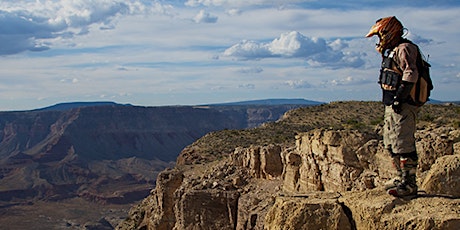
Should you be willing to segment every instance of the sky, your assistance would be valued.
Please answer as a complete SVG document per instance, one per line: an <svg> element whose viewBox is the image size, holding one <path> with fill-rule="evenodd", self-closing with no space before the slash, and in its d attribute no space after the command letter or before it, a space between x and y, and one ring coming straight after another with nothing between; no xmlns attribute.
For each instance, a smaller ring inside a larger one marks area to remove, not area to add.
<svg viewBox="0 0 460 230"><path fill-rule="evenodd" d="M195 105L275 98L299 98L324 102L351 100L381 100L381 90L377 83L381 59L374 47L379 39L363 37L380 17L396 16L407 29L406 37L419 45L432 66L431 73L435 88L430 98L445 101L460 100L460 19L460 1L456 0L354 0L184 0L0 0L0 111L36 109L64 102L87 101L107 101L144 106Z"/></svg>

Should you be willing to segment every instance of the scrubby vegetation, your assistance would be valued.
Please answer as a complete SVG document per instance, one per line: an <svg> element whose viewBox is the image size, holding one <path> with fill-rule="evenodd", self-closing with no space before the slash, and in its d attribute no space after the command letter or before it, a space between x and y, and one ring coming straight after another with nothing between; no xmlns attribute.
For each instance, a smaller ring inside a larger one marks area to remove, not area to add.
<svg viewBox="0 0 460 230"><path fill-rule="evenodd" d="M194 156L200 155L200 159L191 162L198 163L205 159L210 160L220 158L219 154L224 154L232 152L237 147L248 147L252 145L283 144L287 146L293 146L296 134L318 128L332 129L336 130L345 129L349 129L358 130L366 132L376 132L383 124L384 107L380 102L358 101L349 101L345 102L334 102L317 106L305 107L292 110L287 112L282 119L276 122L270 122L256 128L240 130L226 130L210 133L200 139L183 151L199 151L200 154L193 154ZM421 107L418 117L417 129L424 129L430 126L448 126L456 128L460 127L460 106L453 104L442 105L428 104Z"/></svg>

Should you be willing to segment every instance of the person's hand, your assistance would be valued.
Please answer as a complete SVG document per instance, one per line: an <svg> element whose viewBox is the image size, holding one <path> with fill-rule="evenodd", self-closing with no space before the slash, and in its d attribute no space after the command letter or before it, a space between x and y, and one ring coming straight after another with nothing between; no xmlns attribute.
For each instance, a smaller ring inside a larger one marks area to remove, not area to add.
<svg viewBox="0 0 460 230"><path fill-rule="evenodd" d="M393 109L395 113L400 114L402 110L402 103L398 102L400 101L395 100L393 103L392 108Z"/></svg>

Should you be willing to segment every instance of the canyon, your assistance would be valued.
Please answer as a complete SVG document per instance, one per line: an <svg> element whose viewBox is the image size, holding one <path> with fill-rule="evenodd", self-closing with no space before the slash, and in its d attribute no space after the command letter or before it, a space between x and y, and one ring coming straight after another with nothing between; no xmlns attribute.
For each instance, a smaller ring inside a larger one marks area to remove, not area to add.
<svg viewBox="0 0 460 230"><path fill-rule="evenodd" d="M156 183L157 176L163 169L174 167L176 159L182 149L208 133L225 130L253 128L263 123L277 120L287 111L307 104L251 104L145 107L104 102L66 103L36 110L24 111L0 112L0 225L13 229L25 229L82 228L91 229L106 228L110 229L126 216L128 208L147 196Z"/></svg>

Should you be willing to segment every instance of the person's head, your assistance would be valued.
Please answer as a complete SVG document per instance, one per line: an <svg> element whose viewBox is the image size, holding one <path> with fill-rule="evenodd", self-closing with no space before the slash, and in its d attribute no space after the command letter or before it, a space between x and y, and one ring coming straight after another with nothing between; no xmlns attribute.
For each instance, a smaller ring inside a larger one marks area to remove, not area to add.
<svg viewBox="0 0 460 230"><path fill-rule="evenodd" d="M394 16L389 17L381 18L376 21L376 22L371 28L366 37L371 37L375 35L379 36L379 42L376 46L377 51L381 53L388 49L395 47L401 39L404 33L404 28L401 22Z"/></svg>

